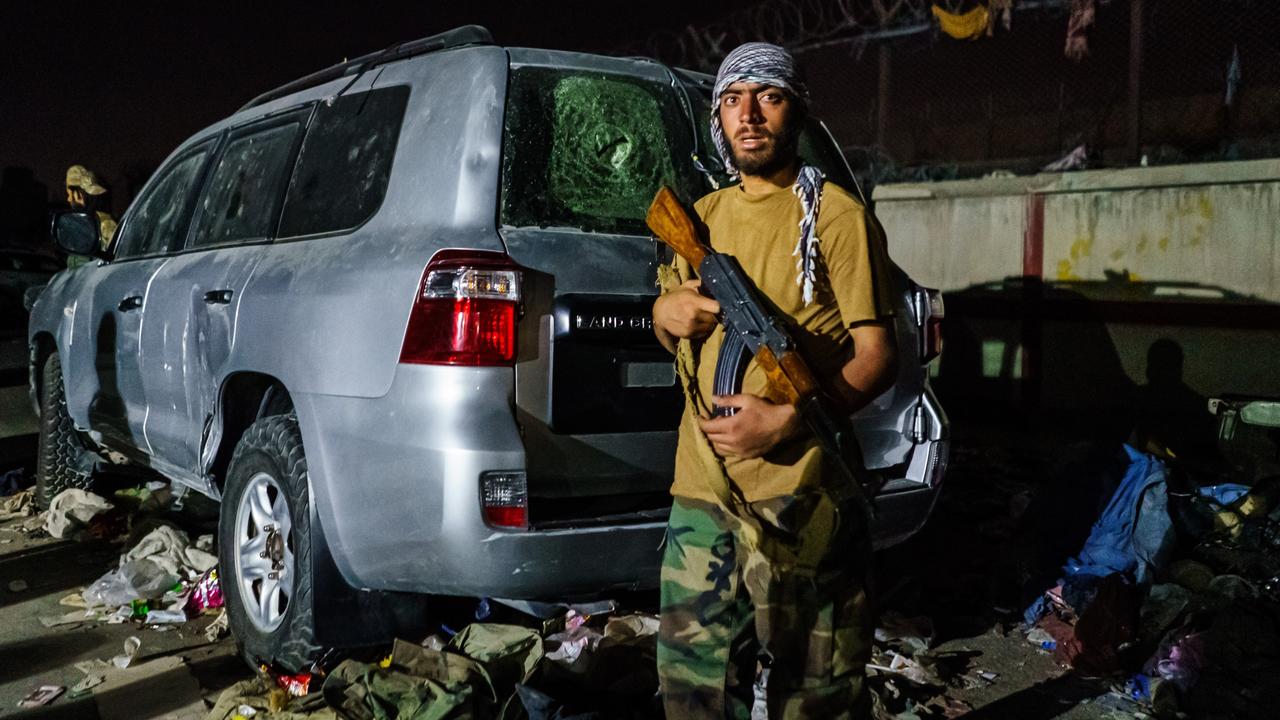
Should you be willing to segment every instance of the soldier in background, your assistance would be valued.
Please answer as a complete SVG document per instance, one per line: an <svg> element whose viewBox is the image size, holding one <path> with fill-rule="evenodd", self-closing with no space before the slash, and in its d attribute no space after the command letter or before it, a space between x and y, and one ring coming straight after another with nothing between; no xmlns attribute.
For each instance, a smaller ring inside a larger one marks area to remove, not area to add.
<svg viewBox="0 0 1280 720"><path fill-rule="evenodd" d="M108 211L106 200L107 189L98 182L96 176L81 164L68 167L65 180L67 201L71 209L95 213L99 222L101 248L105 251L109 247L118 223ZM76 268L90 260L87 256L69 255L67 259L67 268Z"/></svg>

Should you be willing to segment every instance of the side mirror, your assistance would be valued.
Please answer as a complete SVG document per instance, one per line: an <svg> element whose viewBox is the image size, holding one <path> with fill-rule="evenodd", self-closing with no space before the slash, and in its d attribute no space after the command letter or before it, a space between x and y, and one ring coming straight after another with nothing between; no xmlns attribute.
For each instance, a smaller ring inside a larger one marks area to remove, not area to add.
<svg viewBox="0 0 1280 720"><path fill-rule="evenodd" d="M66 252L75 255L98 257L105 257L100 248L100 229L98 220L94 213L79 211L63 211L54 216L51 229L55 245Z"/></svg>

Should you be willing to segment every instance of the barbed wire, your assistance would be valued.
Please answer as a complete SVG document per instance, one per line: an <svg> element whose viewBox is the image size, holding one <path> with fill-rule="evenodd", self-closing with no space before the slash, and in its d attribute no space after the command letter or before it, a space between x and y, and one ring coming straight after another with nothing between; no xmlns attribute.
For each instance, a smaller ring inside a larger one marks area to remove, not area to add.
<svg viewBox="0 0 1280 720"><path fill-rule="evenodd" d="M930 15L931 0L770 0L749 6L719 21L702 25L688 25L678 30L662 31L651 36L639 46L626 48L623 54L641 54L658 58L673 65L703 70L713 69L728 51L739 44L750 41L765 41L795 50L810 44L841 38L852 38L865 31L927 21ZM964 0L939 0L942 6L959 6Z"/></svg>
<svg viewBox="0 0 1280 720"><path fill-rule="evenodd" d="M655 57L669 64L704 71L713 71L729 50L744 42L763 41L783 46L795 52L804 52L835 45L930 31L933 27L932 5L956 15L965 9L966 0L768 0L747 7L719 21L655 33L640 44L619 49L619 54ZM1024 0L1014 3L1015 10L1064 7L1069 0Z"/></svg>

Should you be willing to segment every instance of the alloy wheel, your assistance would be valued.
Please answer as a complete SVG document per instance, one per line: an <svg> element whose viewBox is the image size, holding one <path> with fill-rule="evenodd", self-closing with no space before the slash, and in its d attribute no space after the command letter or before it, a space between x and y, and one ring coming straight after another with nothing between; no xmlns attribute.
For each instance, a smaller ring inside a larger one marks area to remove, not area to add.
<svg viewBox="0 0 1280 720"><path fill-rule="evenodd" d="M236 577L246 613L255 627L264 632L271 632L284 620L293 591L295 568L291 517L286 497L279 484L267 473L260 472L252 477L240 497L235 520Z"/></svg>

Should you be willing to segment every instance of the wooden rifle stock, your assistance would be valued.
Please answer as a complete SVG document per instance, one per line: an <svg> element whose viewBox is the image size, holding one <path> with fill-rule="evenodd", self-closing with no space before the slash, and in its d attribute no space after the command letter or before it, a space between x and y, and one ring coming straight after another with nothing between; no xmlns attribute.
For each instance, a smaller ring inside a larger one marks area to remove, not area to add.
<svg viewBox="0 0 1280 720"><path fill-rule="evenodd" d="M646 215L646 222L655 235L689 263L696 270L700 270L704 259L713 252L704 241L688 211L669 187L663 185L656 194ZM797 405L818 393L820 389L815 377L802 357L792 348L778 356L766 345L762 345L754 355L757 362L765 372L769 385L768 397L772 401ZM709 288L703 287L704 294L708 293Z"/></svg>
<svg viewBox="0 0 1280 720"><path fill-rule="evenodd" d="M668 186L662 186L654 197L646 216L646 222L655 235L689 263L696 270L709 251L688 211Z"/></svg>

